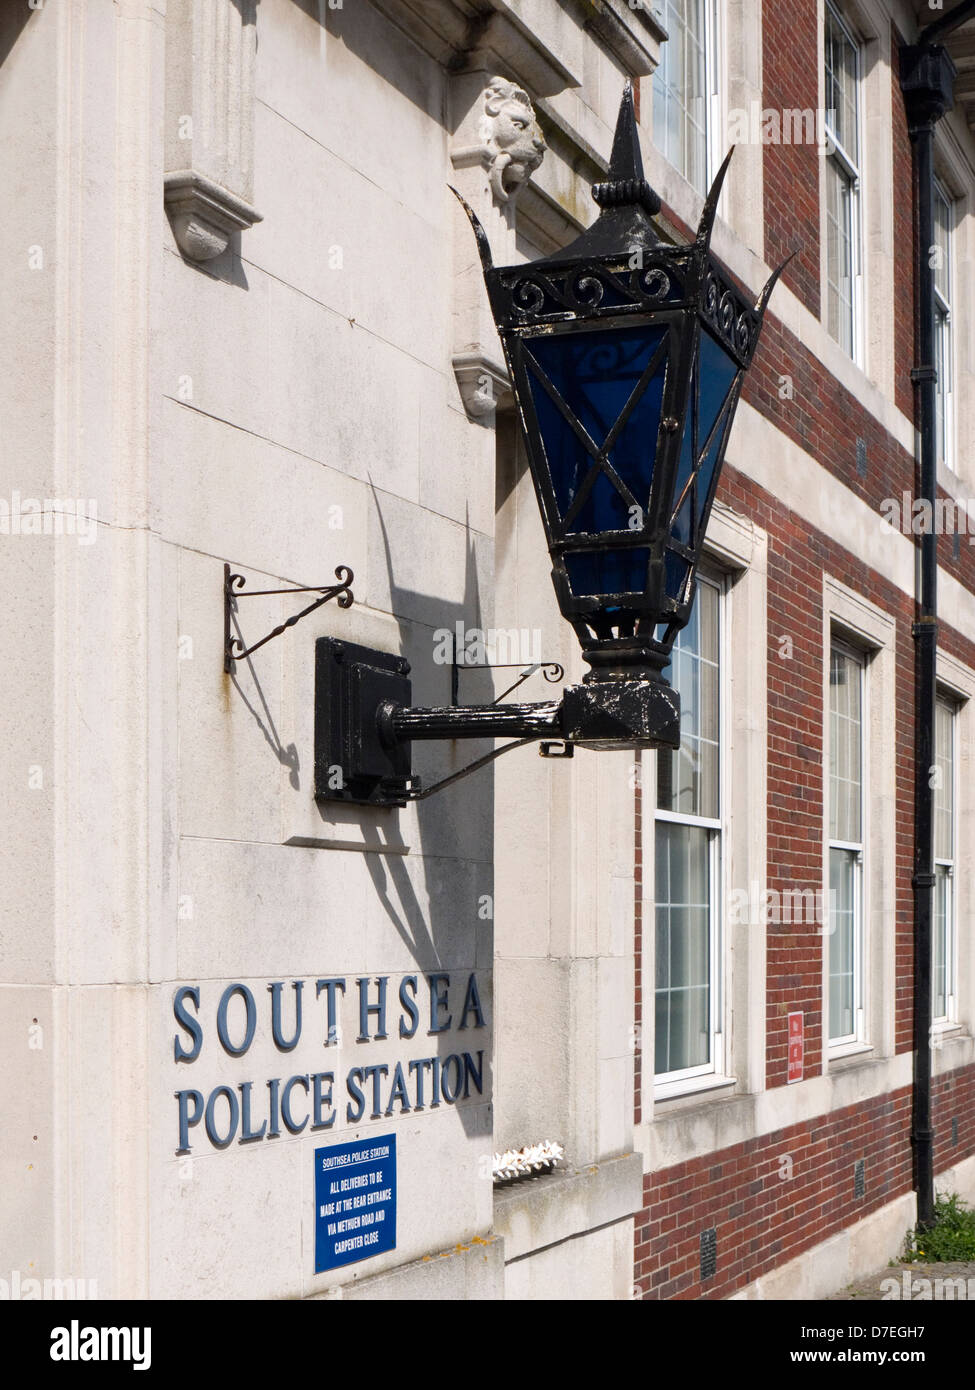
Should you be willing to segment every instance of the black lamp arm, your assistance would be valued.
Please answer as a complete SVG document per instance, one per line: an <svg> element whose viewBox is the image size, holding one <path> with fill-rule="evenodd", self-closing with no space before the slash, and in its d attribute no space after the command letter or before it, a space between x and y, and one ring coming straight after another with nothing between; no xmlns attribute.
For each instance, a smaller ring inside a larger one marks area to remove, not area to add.
<svg viewBox="0 0 975 1390"><path fill-rule="evenodd" d="M408 707L394 701L384 701L377 711L377 722L381 741L388 747L417 740L435 740L473 738L496 738L541 739L560 736L560 701L524 704L442 707L438 708Z"/></svg>

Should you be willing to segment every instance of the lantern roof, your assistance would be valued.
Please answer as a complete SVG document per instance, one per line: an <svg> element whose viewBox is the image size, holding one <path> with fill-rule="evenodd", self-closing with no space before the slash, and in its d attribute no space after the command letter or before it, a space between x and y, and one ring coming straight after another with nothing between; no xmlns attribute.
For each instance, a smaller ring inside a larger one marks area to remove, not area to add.
<svg viewBox="0 0 975 1390"><path fill-rule="evenodd" d="M657 248L664 245L651 219L661 210L661 200L645 177L636 119L632 85L628 80L623 91L606 180L592 185L592 197L601 210L596 222L571 243L547 259L554 262L618 255L621 247Z"/></svg>
<svg viewBox="0 0 975 1390"><path fill-rule="evenodd" d="M662 240L652 220L662 203L644 176L631 83L625 83L606 178L592 186L592 196L601 210L595 222L565 247L542 259L508 266L495 267L487 237L476 215L455 189L474 230L494 317L499 330L531 331L533 325L591 321L634 313L696 306L708 328L743 367L750 363L769 296L787 261L771 275L756 303L740 290L710 255L710 244L719 196L734 149L727 154L709 190L694 241L676 244Z"/></svg>

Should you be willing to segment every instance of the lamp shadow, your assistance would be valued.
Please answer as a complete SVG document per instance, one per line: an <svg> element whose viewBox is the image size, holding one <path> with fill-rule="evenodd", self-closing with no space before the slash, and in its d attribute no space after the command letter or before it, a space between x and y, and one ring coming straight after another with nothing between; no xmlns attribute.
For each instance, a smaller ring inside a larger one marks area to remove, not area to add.
<svg viewBox="0 0 975 1390"><path fill-rule="evenodd" d="M380 827L385 818L403 813L362 808L364 835L373 852L366 853L366 862L380 905L424 974L443 969L451 975L451 1014L456 1024L459 1000L455 997L470 973L493 961L493 921L478 915L485 896L493 900L493 770L489 767L424 801L414 802L417 848L410 860L419 867L425 891L422 903L403 852L384 852L390 842ZM410 659L414 706L448 706L451 696L451 668L434 660L436 632L483 624L475 540L465 513L465 568L461 598L451 601L441 596L450 589L452 575L444 571L430 574L430 592L408 587L397 582L393 543L381 495L369 479L388 585L388 610L397 617L400 652ZM413 761L427 785L469 763L491 747L493 740L452 740L445 745L413 745ZM463 703L489 703L494 695L489 671L471 671L459 697ZM491 1136L490 1112L478 1104L456 1107L466 1134ZM471 943L470 957L459 970L453 949L459 933ZM458 1044L448 1034L436 1035L437 1053L442 1061ZM487 835L472 843L470 819L474 805ZM485 1094L490 1095L490 1063L484 1078ZM470 1042L475 1053L478 1034L474 1030ZM478 949L487 937L491 948ZM435 628L423 620L435 617Z"/></svg>

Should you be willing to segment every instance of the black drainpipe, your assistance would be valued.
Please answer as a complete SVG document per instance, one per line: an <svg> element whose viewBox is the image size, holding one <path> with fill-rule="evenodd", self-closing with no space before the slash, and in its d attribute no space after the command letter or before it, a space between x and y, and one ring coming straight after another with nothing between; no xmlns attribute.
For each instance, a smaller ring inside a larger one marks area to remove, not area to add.
<svg viewBox="0 0 975 1390"><path fill-rule="evenodd" d="M934 764L934 727L936 702L937 614L937 538L933 524L920 538L920 577L914 633L916 663L915 841L913 878L914 920L913 1034L914 1058L911 1137L918 1226L928 1228L934 1220L933 1133L931 1115L931 966L934 895L934 791L930 771ZM930 41L975 11L975 0L968 0L928 30L918 44L900 49L900 78L913 150L917 209L915 268L917 320L917 364L911 373L916 389L920 486L918 495L932 506L921 513L932 516L937 487L937 450L934 267L930 253L934 245L934 127L952 104L955 67L944 48Z"/></svg>

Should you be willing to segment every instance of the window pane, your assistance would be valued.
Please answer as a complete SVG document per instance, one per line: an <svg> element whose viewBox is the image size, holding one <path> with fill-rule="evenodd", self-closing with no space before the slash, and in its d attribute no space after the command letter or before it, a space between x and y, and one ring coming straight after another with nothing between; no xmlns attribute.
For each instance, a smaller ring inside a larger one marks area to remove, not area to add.
<svg viewBox="0 0 975 1390"><path fill-rule="evenodd" d="M936 303L935 312L935 364L937 372L936 402L937 455L940 462L950 462L947 456L948 446L948 415L950 395L952 389L951 374L952 363L950 322L947 311Z"/></svg>
<svg viewBox="0 0 975 1390"><path fill-rule="evenodd" d="M940 860L949 861L953 859L953 710L944 702L939 700L936 705L935 718L935 763L936 773L934 789L935 817L935 857Z"/></svg>
<svg viewBox="0 0 975 1390"><path fill-rule="evenodd" d="M936 183L934 198L934 228L936 253L933 258L935 286L935 364L938 375L936 390L937 458L949 466L953 465L950 421L953 366L951 312L951 289L952 275L951 252L951 231L954 220L953 206L944 189Z"/></svg>
<svg viewBox="0 0 975 1390"><path fill-rule="evenodd" d="M932 948L932 1018L938 1020L946 1018L948 1010L949 979L950 915L950 877L946 867L938 865L936 871L934 928Z"/></svg>
<svg viewBox="0 0 975 1390"><path fill-rule="evenodd" d="M852 356L854 343L853 316L853 225L852 182L849 175L835 158L828 158L825 164L825 180L827 235L827 329L831 336Z"/></svg>
<svg viewBox="0 0 975 1390"><path fill-rule="evenodd" d="M952 952L951 947L953 930L951 866L954 854L953 794L954 786L954 709L948 702L938 699L935 710L934 757L936 772L934 783L934 850L937 863L935 869L936 877L932 953L932 1018L943 1019L948 1017L949 997L954 993Z"/></svg>
<svg viewBox="0 0 975 1390"><path fill-rule="evenodd" d="M861 667L852 657L833 648L830 659L829 763L830 779L830 839L859 844L861 840L861 756L862 752L861 703Z"/></svg>
<svg viewBox="0 0 975 1390"><path fill-rule="evenodd" d="M858 57L857 51L831 9L826 7L824 45L827 121L835 138L851 160L856 161L858 156L858 122L857 99Z"/></svg>
<svg viewBox="0 0 975 1390"><path fill-rule="evenodd" d="M936 290L946 305L950 305L950 230L952 222L952 207L943 190L936 186L933 206L934 216L935 245L938 253L934 258L934 276Z"/></svg>
<svg viewBox="0 0 975 1390"><path fill-rule="evenodd" d="M662 10L662 21L670 37L661 46L661 61L653 76L654 114L654 142L669 161L701 192L705 191L706 175L706 111L707 105L705 0L665 0Z"/></svg>
<svg viewBox="0 0 975 1390"><path fill-rule="evenodd" d="M851 356L855 355L854 277L858 267L857 239L859 234L855 209L855 194L859 161L859 119L858 106L859 50L847 34L834 11L827 5L825 13L824 50L827 134L834 140L825 167L825 196L827 231L827 275L825 320L828 332Z"/></svg>
<svg viewBox="0 0 975 1390"><path fill-rule="evenodd" d="M829 861L830 884L829 987L829 1039L847 1038L855 1033L855 875L855 854L851 851L831 849Z"/></svg>
<svg viewBox="0 0 975 1390"><path fill-rule="evenodd" d="M655 1011L655 1070L658 1075L708 1064L710 1057L710 968L711 948L710 925L710 857L709 832L703 828L659 822L656 827L656 972Z"/></svg>
<svg viewBox="0 0 975 1390"><path fill-rule="evenodd" d="M663 673L681 696L681 747L677 753L658 751L658 809L689 815L717 818L719 813L719 675L718 590L711 584L700 582L689 622L676 638L670 663Z"/></svg>

